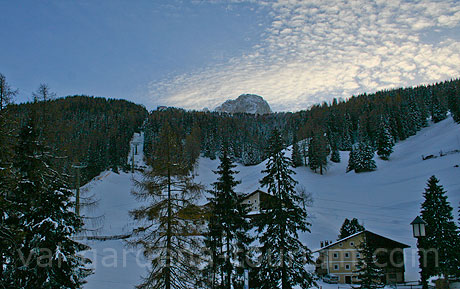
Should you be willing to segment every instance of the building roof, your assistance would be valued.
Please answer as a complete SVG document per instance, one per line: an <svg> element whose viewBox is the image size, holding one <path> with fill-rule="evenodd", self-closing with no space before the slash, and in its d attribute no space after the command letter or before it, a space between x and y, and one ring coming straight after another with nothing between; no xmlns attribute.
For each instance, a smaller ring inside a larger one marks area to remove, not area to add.
<svg viewBox="0 0 460 289"><path fill-rule="evenodd" d="M347 240L359 235L365 233L371 234L384 240L395 245L395 247L405 248L409 248L410 246L399 242L380 235L367 230L363 230L365 231L358 232L347 237L339 240L335 242L321 248L313 252L317 252L327 249L336 245Z"/></svg>

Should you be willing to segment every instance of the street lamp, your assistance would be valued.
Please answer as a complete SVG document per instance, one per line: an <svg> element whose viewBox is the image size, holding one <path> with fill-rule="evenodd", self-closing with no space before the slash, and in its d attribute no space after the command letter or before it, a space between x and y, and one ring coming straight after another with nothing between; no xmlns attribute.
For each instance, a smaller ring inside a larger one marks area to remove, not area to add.
<svg viewBox="0 0 460 289"><path fill-rule="evenodd" d="M413 236L416 238L425 237L426 235L425 227L427 224L421 217L417 216L411 223L411 224L413 228Z"/></svg>
<svg viewBox="0 0 460 289"><path fill-rule="evenodd" d="M422 255L420 252L420 239L426 236L426 232L425 228L427 224L420 216L417 216L411 223L413 230L413 236L418 239L417 240L417 246L419 253L419 260L421 272L420 271L421 276L421 280L422 286L423 289L427 289L428 285L426 275L424 269L425 265L424 267L425 260L422 260Z"/></svg>

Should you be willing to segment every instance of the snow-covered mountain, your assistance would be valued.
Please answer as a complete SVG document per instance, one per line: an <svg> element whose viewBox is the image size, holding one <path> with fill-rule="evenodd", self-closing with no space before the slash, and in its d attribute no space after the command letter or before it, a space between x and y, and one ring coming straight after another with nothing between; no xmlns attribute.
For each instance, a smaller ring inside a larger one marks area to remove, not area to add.
<svg viewBox="0 0 460 289"><path fill-rule="evenodd" d="M406 280L411 281L419 279L416 241L412 236L411 221L419 214L426 182L431 175L436 175L446 190L450 202L456 213L460 198L460 167L460 153L455 152L460 149L460 126L449 118L421 130L418 134L396 144L389 161L384 161L375 157L378 168L373 172L363 173L345 172L348 160L348 152L341 152L341 163L331 164L324 176L317 174L305 167L295 168L295 178L307 191L312 193L314 203L308 210L312 222L311 233L300 234L301 240L312 250L319 248L320 241L336 239L341 225L345 218L357 218L364 223L366 229L412 246L405 250ZM125 240L110 240L106 241L86 241L94 249L87 256L94 260L95 275L90 276L84 288L112 289L121 288L132 288L140 282L140 276L146 273L146 263L140 251L125 247ZM132 177L141 178L140 174L104 172L87 186L90 194L95 194L99 200L99 208L86 214L96 216L105 214L105 223L99 235L118 235L128 233L135 225L127 212L142 205L142 201L136 200L130 193L133 187ZM236 189L243 194L260 188L259 181L262 177L261 171L266 166L264 162L256 166L237 166L237 178L243 182ZM219 161L201 158L196 171L196 180L209 188L216 178L212 171L217 169ZM142 165L142 149L135 160L138 165ZM136 140L141 141L143 135L136 135ZM434 156L423 160L421 156ZM325 283L322 288L329 288Z"/></svg>
<svg viewBox="0 0 460 289"><path fill-rule="evenodd" d="M272 111L267 101L266 101L260 96L252 94L242 94L237 99L233 100L227 100L221 105L215 108L215 111L219 112L236 113L244 113L261 114L265 114L272 113Z"/></svg>

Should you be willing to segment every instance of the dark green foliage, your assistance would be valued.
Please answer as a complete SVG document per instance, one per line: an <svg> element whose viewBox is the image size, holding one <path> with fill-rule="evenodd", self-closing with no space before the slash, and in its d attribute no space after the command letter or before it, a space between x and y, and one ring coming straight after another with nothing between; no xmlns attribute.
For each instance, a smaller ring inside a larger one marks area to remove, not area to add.
<svg viewBox="0 0 460 289"><path fill-rule="evenodd" d="M377 153L380 157L380 158L384 160L388 160L390 155L393 151L394 141L393 142L393 137L390 133L388 126L388 121L384 118L383 117L378 131L377 144Z"/></svg>
<svg viewBox="0 0 460 289"><path fill-rule="evenodd" d="M6 253L3 258L7 261L3 265L2 283L8 288L80 288L90 271L83 267L88 261L77 254L81 251L89 248L72 240L72 236L82 227L82 221L73 211L73 203L69 200L73 194L67 184L65 177L50 167L51 161L53 157L39 139L38 130L35 126L36 120L32 111L32 116L21 130L15 150L15 158L13 164L16 185L6 197L8 203L6 223L15 235L9 235L9 240L14 242L7 242Z"/></svg>
<svg viewBox="0 0 460 289"><path fill-rule="evenodd" d="M338 237L338 240L345 238L354 234L360 232L364 231L364 226L362 226L356 218L351 219L350 221L347 217L344 221L340 230L340 233Z"/></svg>
<svg viewBox="0 0 460 289"><path fill-rule="evenodd" d="M458 230L452 214L453 209L447 199L446 192L435 176L432 176L428 181L424 194L424 201L421 206L421 214L424 221L427 222L426 229L426 237L419 238L420 246L425 250L436 249L439 262L436 262L436 254L427 253L426 258L422 255L421 260L421 264L427 263L424 271L427 277L443 274L445 276L454 275L458 275L459 261L457 257L459 241Z"/></svg>
<svg viewBox="0 0 460 289"><path fill-rule="evenodd" d="M193 288L199 275L199 268L194 257L199 247L203 214L202 209L195 204L200 195L202 186L193 182L190 172L190 166L184 162L185 156L184 144L171 126L165 125L160 132L159 139L154 148L154 158L147 161L152 166L150 170L145 171L143 180L136 182L138 190L132 193L143 202L143 206L131 212L132 217L141 223L134 232L136 237L128 242L133 246L143 247L144 254L151 262L152 266L139 288L164 288L168 289Z"/></svg>
<svg viewBox="0 0 460 289"><path fill-rule="evenodd" d="M440 93L441 92L436 92L432 94L431 103L431 108L430 106L432 121L436 123L443 120L447 117L447 113L448 109L445 103L445 96L443 95L444 96L439 95Z"/></svg>
<svg viewBox="0 0 460 289"><path fill-rule="evenodd" d="M447 90L448 107L454 120L458 123L460 123L460 87L457 83L457 85L453 84L451 84Z"/></svg>
<svg viewBox="0 0 460 289"><path fill-rule="evenodd" d="M331 154L331 158L330 158L332 162L336 163L340 163L341 161L340 153L338 149L336 148L334 149L333 149Z"/></svg>
<svg viewBox="0 0 460 289"><path fill-rule="evenodd" d="M292 177L291 162L284 154L283 150L284 145L280 133L274 130L269 142L267 169L262 171L265 175L260 182L262 187L266 188L268 193L274 196L267 210L262 211L256 221L259 235L259 242L261 246L260 266L257 270L259 283L255 288L269 289L274 288L292 288L298 285L304 288L311 287L314 283L312 275L305 269L305 265L312 262L310 250L299 240L298 231L309 232L310 223L307 222L307 213L305 208L299 206L301 199L295 188L296 182Z"/></svg>
<svg viewBox="0 0 460 289"><path fill-rule="evenodd" d="M366 138L373 146L377 144L380 128L381 119L386 118L388 122L388 131L395 143L414 134L427 124L427 118L433 115L437 121L445 118L448 106L455 120L458 106L459 79L431 85L380 91L373 94L364 94L352 97L344 101L333 100L330 104L326 103L315 105L307 110L294 113L277 113L265 115L237 114L231 114L212 112L188 111L174 108L170 108L165 111L153 111L146 125L146 153L151 154L150 145L156 139L160 128L166 122L179 129L178 134L183 140L193 127L200 127L201 131L200 138L201 152L205 157L216 158L223 142L227 142L236 161L248 165L257 164L266 158L266 151L270 131L275 128L282 132L283 141L288 145L293 144L293 135L300 141L300 149L304 164L306 164L304 140L313 138L319 131L326 132L331 150L351 150L353 145L360 139ZM321 169L320 165L313 162L314 169Z"/></svg>
<svg viewBox="0 0 460 289"><path fill-rule="evenodd" d="M10 106L8 112L19 126L26 122L28 113L33 110L37 111L37 124L41 135L40 140L53 149L68 157L53 161L53 166L65 173L72 174L71 164L76 163L85 163L89 166L82 171L82 182L85 183L103 171L110 168L116 169L126 165L130 148L129 143L134 133L139 130L147 115L145 108L127 101L83 96L73 96L69 97L51 100Z"/></svg>
<svg viewBox="0 0 460 289"><path fill-rule="evenodd" d="M374 151L372 147L369 143L365 141L361 141L355 146L350 153L349 161L348 163L347 172L354 170L356 173L372 171L376 169L376 164L373 159L374 155Z"/></svg>
<svg viewBox="0 0 460 289"><path fill-rule="evenodd" d="M373 242L371 241L372 236L368 234L364 234L364 240L359 246L358 253L359 251L360 256L357 267L358 281L355 283L359 286L356 288L367 289L381 288L385 286L382 282L382 278L385 274L382 268L380 268L376 262L378 258L375 253L377 249L372 246Z"/></svg>
<svg viewBox="0 0 460 289"><path fill-rule="evenodd" d="M328 161L328 156L330 152L328 141L324 133L320 130L313 134L309 144L308 157L308 164L311 169L316 172L319 169L320 174L322 175L323 171L327 169Z"/></svg>
<svg viewBox="0 0 460 289"><path fill-rule="evenodd" d="M239 172L232 170L236 167L233 163L228 153L228 148L225 143L222 148L219 167L214 173L218 175L218 179L213 185L213 190L209 192L212 196L209 200L210 209L209 218L208 233L206 237L206 245L210 252L210 264L206 270L210 281L208 285L212 288L228 288L242 286L241 276L243 267L237 268L236 264L239 257L247 257L245 256L238 256L235 252L247 252L251 238L248 237L247 232L250 228L249 222L246 216L248 209L240 201L240 199L234 189L240 182L235 179L235 175ZM219 280L219 273L223 276L223 280Z"/></svg>
<svg viewBox="0 0 460 289"><path fill-rule="evenodd" d="M292 147L292 158L291 156L292 162L294 167L299 167L303 165L303 162L301 153L298 142L296 137L293 138Z"/></svg>

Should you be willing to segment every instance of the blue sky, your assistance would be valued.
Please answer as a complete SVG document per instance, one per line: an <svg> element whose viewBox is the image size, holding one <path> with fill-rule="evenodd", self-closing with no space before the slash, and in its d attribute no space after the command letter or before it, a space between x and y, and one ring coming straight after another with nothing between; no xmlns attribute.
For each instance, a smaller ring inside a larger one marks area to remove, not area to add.
<svg viewBox="0 0 460 289"><path fill-rule="evenodd" d="M254 93L263 96L275 110L298 110L319 102L387 88L436 82L460 76L460 2L451 0L424 1L342 0L311 0L307 1L287 0L245 0L181 1L177 0L121 1L20 1L0 0L0 40L0 72L4 74L11 85L21 90L17 102L28 100L40 83L46 82L59 96L82 94L128 99L145 105L150 109L160 105L171 105L188 108L214 107L229 98L234 98L243 93Z"/></svg>

